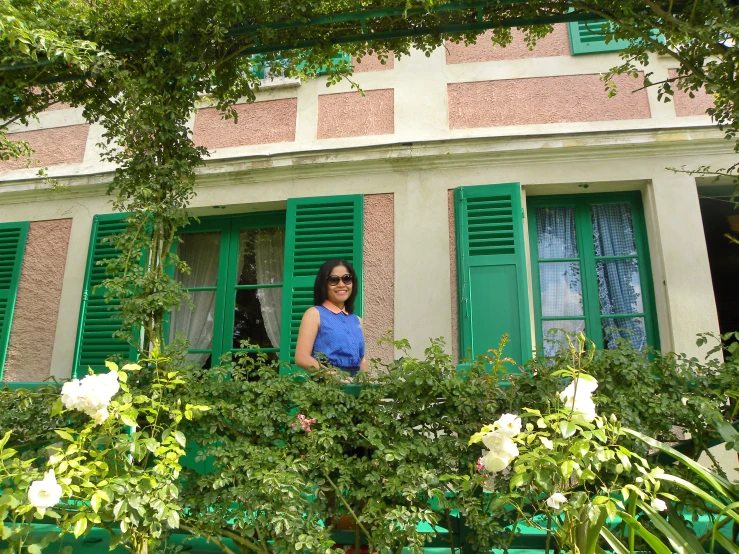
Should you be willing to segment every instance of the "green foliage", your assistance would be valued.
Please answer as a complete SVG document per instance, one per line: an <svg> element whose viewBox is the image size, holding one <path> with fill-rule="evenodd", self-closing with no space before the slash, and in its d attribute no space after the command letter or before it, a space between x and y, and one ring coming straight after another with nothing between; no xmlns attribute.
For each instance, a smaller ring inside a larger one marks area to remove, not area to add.
<svg viewBox="0 0 739 554"><path fill-rule="evenodd" d="M633 349L627 341L622 341L618 349L593 352L584 369L599 382L594 398L599 407L599 413L616 414L624 426L640 430L645 434L664 442L679 441L689 434L690 442L682 445L686 454L697 459L701 452L719 438L715 428L705 425L706 413L715 413L732 420L736 418L736 398L727 403L739 389L739 368L735 361L722 362L714 357L701 361L678 354L657 352L651 349L640 351ZM524 406L546 411L553 397L564 387L558 371L580 359L568 349L561 349L555 357L533 360L523 372L510 375L511 391L507 411L519 413ZM644 455L647 449L642 445L630 444Z"/></svg>
<svg viewBox="0 0 739 554"><path fill-rule="evenodd" d="M186 488L187 515L182 522L194 532L222 540L227 537L248 550L260 553L307 549L312 552L327 551L333 543L327 531L336 528L343 516L352 521L373 547L385 553L406 545L416 553L434 533L419 533L418 524L447 526L455 509L475 527L473 539L481 548L501 540L502 524L485 516L489 498L482 494L483 476L474 470L478 452L468 447L465 439L474 430L480 417L491 418L499 411L506 393L497 383L504 370L497 356L474 364L466 374L458 373L440 342L433 342L421 360L406 357L385 367L372 382L360 375L358 385L343 385L326 373L285 375L259 358L245 357L238 363L196 373L188 387L191 403L211 402L212 408L188 434L212 461L213 472L189 477ZM315 422L301 426L299 415Z"/></svg>
<svg viewBox="0 0 739 554"><path fill-rule="evenodd" d="M615 552L629 554L647 549L660 554L713 553L717 544L731 552L738 551L734 529L739 520L737 513L739 488L723 476L711 472L689 457L644 434L622 427L616 414L606 416L601 405L596 406L590 399L598 381L583 371L596 357L582 335L569 340L570 363L557 368L551 375L566 379L570 384L560 395L552 395L547 410L524 408L521 415L524 425L514 415L506 414L493 425L486 425L470 439L470 443L484 442L489 451L483 460L490 471L496 472L511 464L510 488L499 497L500 504L513 506L528 526L542 530L547 536L547 545L554 537L557 550L592 554L608 548ZM624 446L635 441L678 460L685 478L664 469ZM703 532L683 518L692 514L708 514L711 524ZM502 456L505 463L490 468L487 460Z"/></svg>

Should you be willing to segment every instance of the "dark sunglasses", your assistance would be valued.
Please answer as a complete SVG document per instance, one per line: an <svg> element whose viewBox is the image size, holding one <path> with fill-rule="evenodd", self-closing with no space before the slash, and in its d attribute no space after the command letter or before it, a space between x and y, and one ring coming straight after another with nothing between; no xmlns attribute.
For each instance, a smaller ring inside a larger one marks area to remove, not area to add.
<svg viewBox="0 0 739 554"><path fill-rule="evenodd" d="M345 274L341 276L335 275L330 275L327 279L327 283L332 286L337 286L341 280L345 285L353 284L353 275L349 274Z"/></svg>

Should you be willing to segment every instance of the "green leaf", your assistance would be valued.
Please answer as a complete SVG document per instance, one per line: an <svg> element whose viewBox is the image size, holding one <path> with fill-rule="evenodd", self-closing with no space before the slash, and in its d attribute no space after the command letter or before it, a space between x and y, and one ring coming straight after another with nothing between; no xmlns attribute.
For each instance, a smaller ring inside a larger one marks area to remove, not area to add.
<svg viewBox="0 0 739 554"><path fill-rule="evenodd" d="M75 538L79 538L85 531L87 527L87 519L84 517L82 517L75 522L73 529L73 533Z"/></svg>
<svg viewBox="0 0 739 554"><path fill-rule="evenodd" d="M174 431L174 436L177 442L184 448L186 445L187 441L185 436L183 432L178 430Z"/></svg>
<svg viewBox="0 0 739 554"><path fill-rule="evenodd" d="M614 554L630 554L629 551L609 529L604 525L600 530L600 534L606 541L613 550ZM599 554L603 552L602 549L596 549Z"/></svg>
<svg viewBox="0 0 739 554"><path fill-rule="evenodd" d="M121 414L121 421L122 423L131 427L137 427L137 422L133 419L127 414Z"/></svg>
<svg viewBox="0 0 739 554"><path fill-rule="evenodd" d="M74 442L75 440L73 436L71 434L64 430L60 429L54 429L55 433L61 437L61 438L70 442Z"/></svg>
<svg viewBox="0 0 739 554"><path fill-rule="evenodd" d="M90 504L94 512L97 513L99 510L101 502L101 498L99 494L96 492L92 495L90 502Z"/></svg>
<svg viewBox="0 0 739 554"><path fill-rule="evenodd" d="M658 537L650 532L640 523L630 515L620 510L618 514L627 525L631 528L654 550L656 554L672 554L671 549L666 546Z"/></svg>
<svg viewBox="0 0 739 554"><path fill-rule="evenodd" d="M32 544L27 545L27 550L29 554L41 554L42 550L40 545L36 543Z"/></svg>
<svg viewBox="0 0 739 554"><path fill-rule="evenodd" d="M703 548L697 545L701 550L696 550L682 534L665 520L655 509L641 500L637 500L637 505L649 518L657 530L661 532L667 539L670 543L674 551L678 554L705 554Z"/></svg>
<svg viewBox="0 0 739 554"><path fill-rule="evenodd" d="M714 491L725 497L732 497L727 491L732 489L732 484L726 479L711 472L701 465L674 449L652 438L632 429L624 428L622 431L627 434L638 438L647 444L673 457L689 468L701 478L709 484Z"/></svg>

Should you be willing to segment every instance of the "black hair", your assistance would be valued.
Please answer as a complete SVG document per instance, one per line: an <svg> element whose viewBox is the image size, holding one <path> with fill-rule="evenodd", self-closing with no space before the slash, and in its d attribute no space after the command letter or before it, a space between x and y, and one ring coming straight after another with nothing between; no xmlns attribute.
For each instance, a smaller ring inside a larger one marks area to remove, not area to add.
<svg viewBox="0 0 739 554"><path fill-rule="evenodd" d="M348 273L352 275L353 279L352 291L344 306L346 310L350 314L354 312L354 304L359 288L359 283L358 276L351 263L342 259L332 259L325 262L318 271L314 285L314 305L318 306L323 304L328 299L327 290L327 280L334 268L339 266L343 266L347 268Z"/></svg>

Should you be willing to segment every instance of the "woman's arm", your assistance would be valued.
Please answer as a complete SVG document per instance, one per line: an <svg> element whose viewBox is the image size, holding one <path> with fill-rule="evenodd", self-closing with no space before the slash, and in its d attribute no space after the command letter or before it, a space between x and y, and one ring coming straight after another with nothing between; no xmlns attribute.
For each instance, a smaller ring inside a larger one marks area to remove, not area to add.
<svg viewBox="0 0 739 554"><path fill-rule="evenodd" d="M305 313L300 324L296 346L295 357L296 365L307 370L320 368L320 364L312 355L315 341L320 325L320 315L318 311L315 307L311 307Z"/></svg>
<svg viewBox="0 0 739 554"><path fill-rule="evenodd" d="M368 367L366 359L366 356L363 356L360 363L360 371L368 371ZM362 329L363 338L364 340L363 325L363 321L361 317L357 316L359 320L361 331Z"/></svg>

